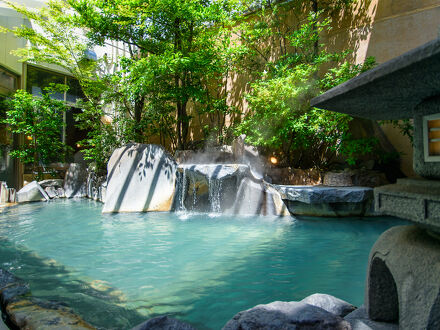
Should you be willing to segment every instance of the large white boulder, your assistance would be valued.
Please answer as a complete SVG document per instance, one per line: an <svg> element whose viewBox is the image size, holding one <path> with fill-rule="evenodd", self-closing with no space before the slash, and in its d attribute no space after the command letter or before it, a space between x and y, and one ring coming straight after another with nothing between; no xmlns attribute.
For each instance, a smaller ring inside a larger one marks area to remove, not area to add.
<svg viewBox="0 0 440 330"><path fill-rule="evenodd" d="M43 189L38 183L37 181L32 181L17 192L16 195L17 202L21 203L26 202L41 201L45 201L50 199L46 192Z"/></svg>
<svg viewBox="0 0 440 330"><path fill-rule="evenodd" d="M177 163L163 148L157 145L133 144L129 144L114 151L108 163L107 170L107 185L103 210L104 213L113 212L133 212L156 211L170 211L172 208L176 182L176 177Z"/></svg>

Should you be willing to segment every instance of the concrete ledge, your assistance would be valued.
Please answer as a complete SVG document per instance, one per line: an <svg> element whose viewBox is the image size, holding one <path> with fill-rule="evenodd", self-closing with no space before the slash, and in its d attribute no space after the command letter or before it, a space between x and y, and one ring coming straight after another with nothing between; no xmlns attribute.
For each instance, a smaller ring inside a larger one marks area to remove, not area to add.
<svg viewBox="0 0 440 330"><path fill-rule="evenodd" d="M419 179L401 179L395 184L378 187L374 189L375 203L375 210L386 214L395 216L412 221L419 225L436 232L440 234L440 181Z"/></svg>

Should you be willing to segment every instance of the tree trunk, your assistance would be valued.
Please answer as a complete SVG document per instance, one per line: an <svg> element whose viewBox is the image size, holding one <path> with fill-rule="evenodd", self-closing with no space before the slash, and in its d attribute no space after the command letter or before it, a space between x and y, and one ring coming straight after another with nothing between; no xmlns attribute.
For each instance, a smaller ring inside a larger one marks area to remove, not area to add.
<svg viewBox="0 0 440 330"><path fill-rule="evenodd" d="M143 131L141 126L142 114L145 99L143 95L141 97L135 100L134 110L135 128L134 126L135 134L135 142L141 143L145 142L143 140Z"/></svg>

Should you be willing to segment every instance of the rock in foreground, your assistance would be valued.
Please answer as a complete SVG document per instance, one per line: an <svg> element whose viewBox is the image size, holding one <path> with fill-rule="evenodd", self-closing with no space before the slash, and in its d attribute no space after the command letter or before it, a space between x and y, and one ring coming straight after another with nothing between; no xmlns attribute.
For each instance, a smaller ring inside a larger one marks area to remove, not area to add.
<svg viewBox="0 0 440 330"><path fill-rule="evenodd" d="M38 183L37 181L32 181L21 189L16 193L17 202L21 203L26 202L41 201L45 201L50 199L46 192L43 189Z"/></svg>
<svg viewBox="0 0 440 330"><path fill-rule="evenodd" d="M352 312L357 308L349 303L345 301L330 295L317 293L304 298L301 302L309 304L314 306L319 307L333 314L343 317Z"/></svg>
<svg viewBox="0 0 440 330"><path fill-rule="evenodd" d="M324 309L301 302L285 302L277 301L266 305L258 305L248 310L240 312L233 317L224 327L223 330L243 330L266 329L293 329L297 330L304 329L310 330L315 329L327 329L350 330L351 328L349 323L338 316L328 312Z"/></svg>
<svg viewBox="0 0 440 330"><path fill-rule="evenodd" d="M103 212L133 212L156 211L170 211L172 207L175 189L177 162L161 147L156 145L134 144L128 144L128 145L117 149L114 151L108 163L107 184L106 194L104 202Z"/></svg>
<svg viewBox="0 0 440 330"><path fill-rule="evenodd" d="M159 316L161 317L156 317L148 320L131 329L134 330L196 330L192 326L176 319L170 318L167 316Z"/></svg>

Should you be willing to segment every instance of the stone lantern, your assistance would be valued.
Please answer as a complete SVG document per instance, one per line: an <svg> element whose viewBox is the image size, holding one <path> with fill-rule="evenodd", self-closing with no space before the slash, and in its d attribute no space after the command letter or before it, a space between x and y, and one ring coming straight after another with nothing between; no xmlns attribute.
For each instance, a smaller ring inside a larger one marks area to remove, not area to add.
<svg viewBox="0 0 440 330"><path fill-rule="evenodd" d="M370 319L378 321L398 322L401 329L440 329L440 38L410 51L346 82L313 99L311 104L316 107L349 114L353 116L377 120L414 118L414 170L421 178L399 179L396 184L378 187L374 190L376 210L384 214L396 216L412 221L414 225L393 227L384 233L375 244L370 252L365 299L365 303Z"/></svg>

